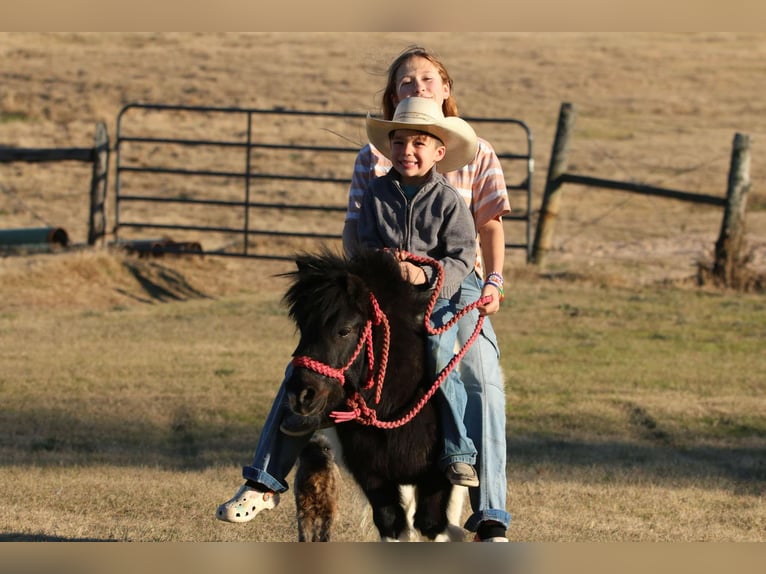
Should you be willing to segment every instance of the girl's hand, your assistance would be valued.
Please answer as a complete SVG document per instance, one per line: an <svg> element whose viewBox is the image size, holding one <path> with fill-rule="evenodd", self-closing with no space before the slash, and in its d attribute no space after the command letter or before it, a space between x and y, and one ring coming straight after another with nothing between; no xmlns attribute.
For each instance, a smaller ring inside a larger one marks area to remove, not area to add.
<svg viewBox="0 0 766 574"><path fill-rule="evenodd" d="M485 316L494 314L498 312L500 308L500 291L493 285L486 283L482 289L481 297L491 296L492 300L488 303L477 306L480 316Z"/></svg>

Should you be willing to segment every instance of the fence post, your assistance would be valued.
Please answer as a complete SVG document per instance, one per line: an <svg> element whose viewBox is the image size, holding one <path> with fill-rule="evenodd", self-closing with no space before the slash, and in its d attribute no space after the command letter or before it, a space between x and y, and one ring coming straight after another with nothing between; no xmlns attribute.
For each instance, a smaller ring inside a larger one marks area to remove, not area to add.
<svg viewBox="0 0 766 574"><path fill-rule="evenodd" d="M715 259L713 269L714 276L721 280L725 286L735 286L739 271L743 261L743 256L745 229L745 217L747 194L750 188L750 177L749 173L750 159L750 138L747 134L736 133L733 140L732 153L728 181L726 202L720 235L715 246Z"/></svg>
<svg viewBox="0 0 766 574"><path fill-rule="evenodd" d="M97 240L104 237L106 229L106 222L105 207L107 187L108 160L109 154L109 140L106 126L103 122L99 122L96 127L93 150L93 166L90 191L90 203L88 233L88 245L94 246Z"/></svg>
<svg viewBox="0 0 766 574"><path fill-rule="evenodd" d="M552 150L543 198L535 235L533 250L532 262L542 267L546 256L551 247L555 220L559 212L560 194L560 176L566 172L569 134L573 128L575 120L575 110L573 104L566 102L561 104L556 133Z"/></svg>

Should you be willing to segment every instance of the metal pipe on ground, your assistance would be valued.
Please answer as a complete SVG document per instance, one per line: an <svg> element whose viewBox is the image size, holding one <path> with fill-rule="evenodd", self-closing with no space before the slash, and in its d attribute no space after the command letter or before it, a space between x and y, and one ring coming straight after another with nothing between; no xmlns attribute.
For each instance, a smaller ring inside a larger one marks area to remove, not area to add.
<svg viewBox="0 0 766 574"><path fill-rule="evenodd" d="M35 228L0 229L0 246L19 246L24 245L57 244L65 248L69 243L69 238L67 233L63 228L57 227L39 227Z"/></svg>

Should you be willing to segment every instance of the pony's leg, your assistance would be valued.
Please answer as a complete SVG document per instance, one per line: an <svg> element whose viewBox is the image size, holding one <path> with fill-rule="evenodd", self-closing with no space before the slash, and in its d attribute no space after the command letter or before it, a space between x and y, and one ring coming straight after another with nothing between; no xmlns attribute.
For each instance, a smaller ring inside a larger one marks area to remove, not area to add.
<svg viewBox="0 0 766 574"><path fill-rule="evenodd" d="M417 494L415 485L405 484L399 487L402 506L405 512L406 520L406 530L400 535L399 540L405 542L410 542L419 540L419 536L414 526L414 517L417 506L416 498Z"/></svg>
<svg viewBox="0 0 766 574"><path fill-rule="evenodd" d="M417 506L414 518L414 525L421 534L431 540L435 540L438 536L446 531L448 523L447 512L452 487L441 473L432 473L427 477L417 484Z"/></svg>
<svg viewBox="0 0 766 574"><path fill-rule="evenodd" d="M298 541L301 542L307 542L307 539L305 530L303 522L300 519L298 522Z"/></svg>
<svg viewBox="0 0 766 574"><path fill-rule="evenodd" d="M465 538L465 531L460 525L462 522L462 516L466 501L467 501L468 489L460 486L453 486L447 500L446 512L447 522L446 527L432 538L434 542L462 542Z"/></svg>
<svg viewBox="0 0 766 574"><path fill-rule="evenodd" d="M361 486L372 508L373 521L378 530L381 540L385 541L398 540L400 536L407 528L407 519L401 504L398 485L394 483L377 481L374 487L369 481Z"/></svg>
<svg viewBox="0 0 766 574"><path fill-rule="evenodd" d="M448 523L446 531L441 536L447 536L447 541L460 542L465 539L465 530L461 527L463 511L468 497L468 488L461 486L453 486L449 500L447 510L447 515Z"/></svg>
<svg viewBox="0 0 766 574"><path fill-rule="evenodd" d="M319 533L317 539L320 542L331 542L331 524L329 521L322 524L319 529Z"/></svg>

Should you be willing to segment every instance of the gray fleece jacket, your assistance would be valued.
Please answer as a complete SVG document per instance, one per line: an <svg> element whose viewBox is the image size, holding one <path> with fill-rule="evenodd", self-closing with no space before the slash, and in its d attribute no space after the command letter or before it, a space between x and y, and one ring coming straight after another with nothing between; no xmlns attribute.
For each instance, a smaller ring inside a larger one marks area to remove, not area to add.
<svg viewBox="0 0 766 574"><path fill-rule="evenodd" d="M392 168L388 174L374 179L362 200L358 226L360 246L370 248L402 249L416 255L428 257L440 261L444 270L444 279L440 297L450 298L457 292L462 282L474 268L476 257L476 231L473 218L465 201L440 173L432 169L428 181L420 188L412 199L408 201L399 181L399 174ZM433 288L436 278L435 269L427 265L423 267L429 286Z"/></svg>

